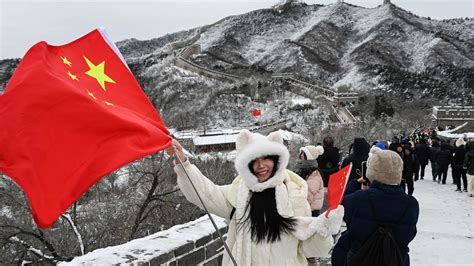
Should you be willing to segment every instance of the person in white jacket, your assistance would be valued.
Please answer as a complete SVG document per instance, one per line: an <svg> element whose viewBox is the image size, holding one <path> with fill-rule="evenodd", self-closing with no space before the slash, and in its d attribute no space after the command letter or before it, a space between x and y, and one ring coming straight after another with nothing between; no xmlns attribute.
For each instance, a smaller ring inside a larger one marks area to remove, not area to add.
<svg viewBox="0 0 474 266"><path fill-rule="evenodd" d="M256 133L252 133L247 130L242 130L236 142L237 156L235 160L235 165L238 175L231 184L222 186L216 185L203 175L197 167L189 162L183 152L182 146L175 140L165 151L170 155L176 155L174 169L178 177L176 182L187 199L201 208L203 208L186 174L188 174L207 208L210 212L221 217L228 219L229 226L226 242L238 265L307 265L306 257L316 257L327 256L333 244L332 234L336 234L340 228L344 211L342 206L331 212L328 219L323 215L317 218L311 217L310 207L307 201L307 186L305 181L294 173L286 169L289 158L289 152L283 144L283 140L278 132L274 132L266 137ZM231 265L232 262L227 254L224 254L223 265Z"/></svg>

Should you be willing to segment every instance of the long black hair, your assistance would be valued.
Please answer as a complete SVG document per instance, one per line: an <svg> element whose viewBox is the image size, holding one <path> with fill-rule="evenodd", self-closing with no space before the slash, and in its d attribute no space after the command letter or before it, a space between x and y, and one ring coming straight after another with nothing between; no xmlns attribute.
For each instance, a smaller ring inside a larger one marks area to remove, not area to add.
<svg viewBox="0 0 474 266"><path fill-rule="evenodd" d="M281 234L293 231L296 223L295 219L287 217L283 217L278 213L277 208L275 194L275 188L268 188L261 192L252 192L244 213L245 213L246 217L242 217L238 223L239 224L238 228L241 229L244 224L250 221L250 228L252 240L258 243L263 241L270 242L274 242L281 239ZM278 156L269 156L265 157L274 160L274 167L270 178L272 178L278 167ZM252 167L253 161L249 163L250 170L255 175Z"/></svg>

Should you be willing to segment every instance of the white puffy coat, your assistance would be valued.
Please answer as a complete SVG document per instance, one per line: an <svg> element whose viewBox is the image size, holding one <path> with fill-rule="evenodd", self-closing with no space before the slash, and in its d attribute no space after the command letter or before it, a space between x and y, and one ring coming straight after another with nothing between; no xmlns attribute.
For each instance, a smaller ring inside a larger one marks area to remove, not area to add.
<svg viewBox="0 0 474 266"><path fill-rule="evenodd" d="M229 226L226 242L239 265L263 265L307 265L306 257L314 257L327 256L329 251L333 244L333 240L329 231L335 231L326 227L321 219L326 219L323 214L317 218L310 218L310 209L307 199L307 186L304 180L289 170L284 171L284 183L287 191L287 195L294 214L297 218L297 226L294 232L281 235L281 240L271 243L264 242L256 243L252 242L245 244L245 239L241 249L237 250L237 242L241 234L237 235L236 220L236 215L229 221L230 215L233 208L241 208L245 206L237 206L239 195L246 194L241 189L246 186L241 185L242 181L240 177L235 178L232 184L220 186L215 184L203 175L196 166L187 161L180 165L175 165L174 169L178 176L178 185L188 200L201 208L202 206L185 173L183 167L189 175L209 211L228 220ZM224 253L223 265L232 265L231 259ZM334 225L343 213L338 212ZM337 212L331 212L330 219L335 217Z"/></svg>

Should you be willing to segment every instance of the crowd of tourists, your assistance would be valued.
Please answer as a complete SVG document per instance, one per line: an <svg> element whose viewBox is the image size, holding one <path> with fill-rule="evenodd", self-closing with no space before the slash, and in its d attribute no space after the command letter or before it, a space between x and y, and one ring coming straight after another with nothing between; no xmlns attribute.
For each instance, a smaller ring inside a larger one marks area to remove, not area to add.
<svg viewBox="0 0 474 266"><path fill-rule="evenodd" d="M415 182L429 178L442 185L447 183L447 174L450 168L457 190L473 197L474 161L474 142L458 139L453 147L449 140L441 140L422 135L408 138L394 138L390 141L376 141L371 144L364 138L355 138L349 149L349 155L342 157L331 136L323 138L321 145L309 145L301 147L296 158L290 158L289 152L278 131L265 136L242 129L237 139L235 165L238 175L230 185L217 185L208 179L186 156L180 143L175 140L165 151L174 158L178 186L190 202L228 220L227 244L230 252L224 255L223 265L307 265L313 258L331 255L332 265L400 265L410 265L408 244L416 237L419 206L415 196ZM348 164L352 164L341 205L329 213L324 208L325 190L332 175ZM287 169L289 160L295 160L295 169ZM427 164L431 165L431 178L425 171Z"/></svg>

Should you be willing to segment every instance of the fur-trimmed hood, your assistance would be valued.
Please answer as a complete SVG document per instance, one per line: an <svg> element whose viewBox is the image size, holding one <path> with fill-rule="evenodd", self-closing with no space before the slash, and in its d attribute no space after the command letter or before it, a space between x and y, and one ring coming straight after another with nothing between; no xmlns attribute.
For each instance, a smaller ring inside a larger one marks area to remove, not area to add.
<svg viewBox="0 0 474 266"><path fill-rule="evenodd" d="M268 188L273 188L283 183L285 177L284 172L287 167L289 159L289 154L288 149L284 146L282 136L277 132L273 132L266 136L256 133L252 133L245 129L240 132L236 142L237 155L235 161L235 167L239 175L250 190L254 192L260 192ZM249 170L249 163L259 157L269 156L274 155L279 156L278 163L274 166L277 167L275 174L265 182L259 184L257 177Z"/></svg>

